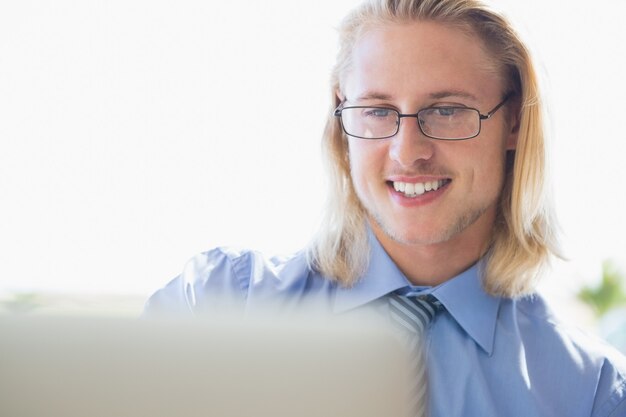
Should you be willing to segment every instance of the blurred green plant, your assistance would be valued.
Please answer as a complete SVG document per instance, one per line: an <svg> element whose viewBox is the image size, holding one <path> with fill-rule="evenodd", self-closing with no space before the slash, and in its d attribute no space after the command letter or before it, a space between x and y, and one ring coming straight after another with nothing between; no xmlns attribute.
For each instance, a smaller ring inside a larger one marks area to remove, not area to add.
<svg viewBox="0 0 626 417"><path fill-rule="evenodd" d="M9 298L0 300L0 309L10 313L27 313L35 310L42 306L42 303L40 294L33 292L26 292L22 293L15 293Z"/></svg>
<svg viewBox="0 0 626 417"><path fill-rule="evenodd" d="M598 317L601 317L611 310L618 307L626 305L626 280L623 274L616 266L613 262L608 260L603 262L602 269L602 281L595 287L586 286L581 289L578 294L579 299L592 307Z"/></svg>

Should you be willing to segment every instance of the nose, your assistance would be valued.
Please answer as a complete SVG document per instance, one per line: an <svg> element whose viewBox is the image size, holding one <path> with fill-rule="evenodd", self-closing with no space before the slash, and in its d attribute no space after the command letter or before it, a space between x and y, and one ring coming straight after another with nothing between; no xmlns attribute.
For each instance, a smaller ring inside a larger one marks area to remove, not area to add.
<svg viewBox="0 0 626 417"><path fill-rule="evenodd" d="M399 131L391 140L389 151L390 158L402 166L410 167L414 165L419 161L429 160L433 155L435 146L432 140L423 134L418 124L417 117L402 117L400 121Z"/></svg>

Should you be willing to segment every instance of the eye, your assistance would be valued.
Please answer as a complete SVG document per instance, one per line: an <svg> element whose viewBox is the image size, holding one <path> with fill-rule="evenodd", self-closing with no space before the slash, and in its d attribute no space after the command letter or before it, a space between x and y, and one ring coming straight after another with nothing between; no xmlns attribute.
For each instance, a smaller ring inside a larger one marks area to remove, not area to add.
<svg viewBox="0 0 626 417"><path fill-rule="evenodd" d="M449 117L450 116L454 116L456 112L457 113L459 109L455 107L437 107L433 108L433 114L437 115L438 116L445 116Z"/></svg>
<svg viewBox="0 0 626 417"><path fill-rule="evenodd" d="M365 108L367 109L363 109L363 114L365 117L378 118L387 118L393 116L394 111L390 109L382 108Z"/></svg>

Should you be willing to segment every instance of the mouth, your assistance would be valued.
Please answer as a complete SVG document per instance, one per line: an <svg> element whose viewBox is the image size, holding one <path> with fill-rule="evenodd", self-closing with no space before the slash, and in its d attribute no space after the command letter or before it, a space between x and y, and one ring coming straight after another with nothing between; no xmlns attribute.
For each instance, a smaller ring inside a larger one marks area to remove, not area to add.
<svg viewBox="0 0 626 417"><path fill-rule="evenodd" d="M450 179L440 179L431 181L414 183L398 181L386 181L389 186L394 188L396 192L401 193L408 198L415 198L423 195L446 187L451 181Z"/></svg>

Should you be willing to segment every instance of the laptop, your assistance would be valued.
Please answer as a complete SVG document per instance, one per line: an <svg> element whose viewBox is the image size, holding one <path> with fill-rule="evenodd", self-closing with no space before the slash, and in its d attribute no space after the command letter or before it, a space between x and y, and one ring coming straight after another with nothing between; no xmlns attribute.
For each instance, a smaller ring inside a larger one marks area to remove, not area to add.
<svg viewBox="0 0 626 417"><path fill-rule="evenodd" d="M407 353L393 336L378 326L370 326L355 320L341 322L299 318L292 320L243 320L222 317L214 320L175 321L33 316L0 316L0 416L13 417L222 417L294 417L371 417L404 416Z"/></svg>

